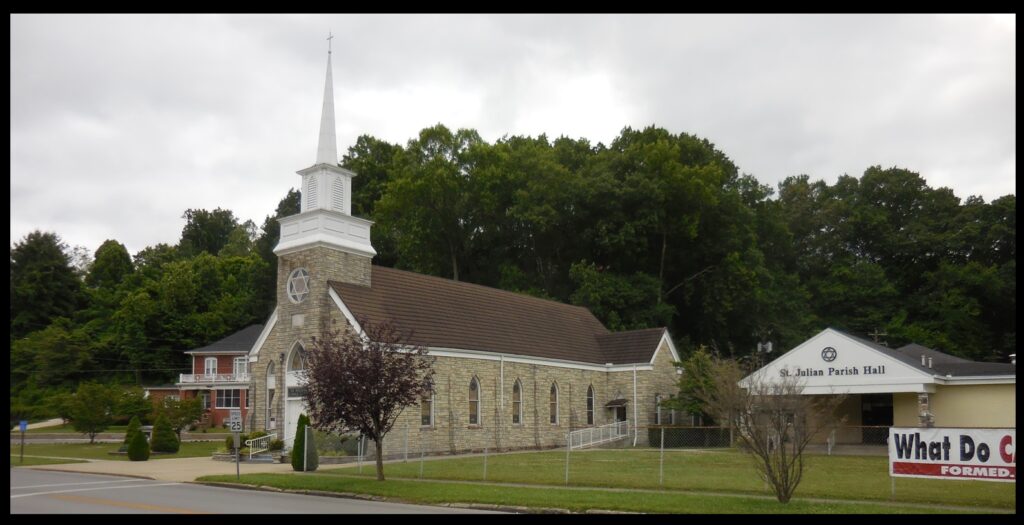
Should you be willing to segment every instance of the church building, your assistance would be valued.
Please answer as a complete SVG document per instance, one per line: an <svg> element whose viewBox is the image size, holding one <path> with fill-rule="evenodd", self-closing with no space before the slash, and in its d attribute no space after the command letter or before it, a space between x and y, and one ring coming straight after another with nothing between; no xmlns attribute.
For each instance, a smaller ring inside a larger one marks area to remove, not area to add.
<svg viewBox="0 0 1024 525"><path fill-rule="evenodd" d="M280 219L281 233L278 246L277 305L249 350L245 400L239 403L249 408L246 428L265 429L292 444L299 414L305 412L304 352L325 322L361 331L357 320L392 321L404 331L413 330L412 344L423 345L434 358L434 394L405 409L384 442L385 454L392 454L405 443L418 452L421 445L427 453L457 453L484 449L507 450L565 446L568 432L626 421L632 432L622 440L637 444L646 443L646 436L634 428L655 423L656 400L677 393L678 355L666 328L611 333L585 308L477 285L373 265L372 221L351 216L352 178L358 175L340 166L335 134L331 63L329 52L316 160L312 165L297 172L301 177L301 213Z"/></svg>

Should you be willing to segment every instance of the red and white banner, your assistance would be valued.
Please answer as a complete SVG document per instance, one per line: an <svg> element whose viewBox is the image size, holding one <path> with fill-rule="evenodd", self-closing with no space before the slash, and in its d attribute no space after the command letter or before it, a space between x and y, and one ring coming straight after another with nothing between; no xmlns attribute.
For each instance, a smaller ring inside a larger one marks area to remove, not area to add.
<svg viewBox="0 0 1024 525"><path fill-rule="evenodd" d="M954 479L967 479L1012 482L1016 480L1015 458L1015 429L906 428L892 427L890 431L889 444L890 476Z"/></svg>

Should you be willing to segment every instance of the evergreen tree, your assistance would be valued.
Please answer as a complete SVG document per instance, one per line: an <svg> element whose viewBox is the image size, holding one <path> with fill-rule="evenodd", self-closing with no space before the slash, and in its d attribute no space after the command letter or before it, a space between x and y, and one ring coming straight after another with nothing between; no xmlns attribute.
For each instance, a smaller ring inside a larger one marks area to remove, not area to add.
<svg viewBox="0 0 1024 525"><path fill-rule="evenodd" d="M177 453L180 447L178 439L167 418L162 415L157 418L153 427L151 444L153 452Z"/></svg>
<svg viewBox="0 0 1024 525"><path fill-rule="evenodd" d="M306 428L309 424L309 418L304 414L300 414L297 425L297 428L291 452L291 462L294 471L303 471L305 466L305 471L311 471L316 470L318 463L318 456L314 444L310 444L309 451L305 451L305 438ZM308 452L304 462L303 454Z"/></svg>
<svg viewBox="0 0 1024 525"><path fill-rule="evenodd" d="M128 449L128 456L131 461L145 461L149 459L150 455L150 446L146 439L145 434L141 432L137 432L133 437Z"/></svg>

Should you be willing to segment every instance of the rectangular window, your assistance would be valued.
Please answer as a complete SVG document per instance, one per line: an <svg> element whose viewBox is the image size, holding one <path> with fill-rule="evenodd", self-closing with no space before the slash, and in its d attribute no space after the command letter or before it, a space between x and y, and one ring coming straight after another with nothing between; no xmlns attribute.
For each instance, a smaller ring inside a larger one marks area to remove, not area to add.
<svg viewBox="0 0 1024 525"><path fill-rule="evenodd" d="M251 396L250 396L248 391L246 391L244 395L245 395L245 407L250 409L251 405Z"/></svg>
<svg viewBox="0 0 1024 525"><path fill-rule="evenodd" d="M216 408L240 408L240 390L236 389L230 390L216 390Z"/></svg>
<svg viewBox="0 0 1024 525"><path fill-rule="evenodd" d="M207 357L204 361L204 375L215 375L217 372L217 357Z"/></svg>
<svg viewBox="0 0 1024 525"><path fill-rule="evenodd" d="M423 397L421 400L421 426L433 426L433 394Z"/></svg>
<svg viewBox="0 0 1024 525"><path fill-rule="evenodd" d="M248 357L236 357L233 362L233 372L236 376L246 374L248 373Z"/></svg>
<svg viewBox="0 0 1024 525"><path fill-rule="evenodd" d="M659 426L662 422L661 411L661 396L656 394L655 399L655 414L654 423Z"/></svg>

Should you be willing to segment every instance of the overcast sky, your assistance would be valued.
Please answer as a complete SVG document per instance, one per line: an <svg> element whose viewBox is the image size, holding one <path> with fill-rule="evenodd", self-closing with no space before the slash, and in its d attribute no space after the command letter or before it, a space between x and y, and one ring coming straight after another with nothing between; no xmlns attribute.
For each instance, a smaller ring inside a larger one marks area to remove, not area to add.
<svg viewBox="0 0 1024 525"><path fill-rule="evenodd" d="M840 174L859 176L871 165L898 166L919 172L932 187L949 186L961 199L978 194L988 201L1015 192L1015 19L1013 15L768 15L746 16L718 15L408 15L229 15L12 15L11 20L11 244L35 229L57 232L66 243L94 250L106 239L117 239L133 254L150 244L178 242L185 208L227 208L259 225L314 160L323 92L327 33L333 31L333 74L339 152L345 152L362 133L403 145L423 128L440 123L452 128L475 128L488 143L507 135L569 136L607 144L625 127L661 126L673 133L687 132L710 140L742 169L773 187L787 176L804 174L833 183Z"/></svg>

